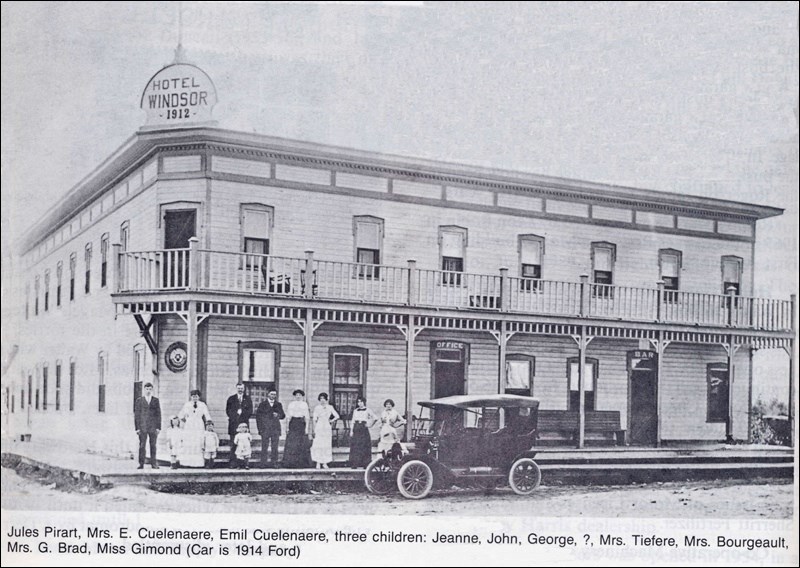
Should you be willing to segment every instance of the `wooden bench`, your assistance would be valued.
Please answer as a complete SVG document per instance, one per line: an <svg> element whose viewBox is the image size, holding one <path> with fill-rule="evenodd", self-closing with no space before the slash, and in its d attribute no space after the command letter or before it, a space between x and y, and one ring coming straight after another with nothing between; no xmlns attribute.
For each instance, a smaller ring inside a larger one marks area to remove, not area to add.
<svg viewBox="0 0 800 568"><path fill-rule="evenodd" d="M571 442L577 442L579 419L578 412L562 410L539 410L537 430L540 441L549 440L561 440ZM585 433L592 442L607 442L620 445L625 443L625 429L620 427L620 411L585 411ZM600 439L590 435L600 434Z"/></svg>

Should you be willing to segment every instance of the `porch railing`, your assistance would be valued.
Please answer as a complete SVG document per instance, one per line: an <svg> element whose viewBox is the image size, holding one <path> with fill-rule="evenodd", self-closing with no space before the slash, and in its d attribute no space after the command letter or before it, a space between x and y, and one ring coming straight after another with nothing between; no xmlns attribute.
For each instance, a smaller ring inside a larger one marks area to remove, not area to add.
<svg viewBox="0 0 800 568"><path fill-rule="evenodd" d="M630 287L589 283L585 274L579 283L514 277L505 269L494 275L423 269L417 269L414 260L405 267L316 260L309 251L305 258L296 258L205 250L197 248L151 251L123 252L115 245L117 291L121 293L184 290L199 290L376 303L575 317L580 317L756 329L770 331L793 330L793 301L668 290L661 283L658 288Z"/></svg>

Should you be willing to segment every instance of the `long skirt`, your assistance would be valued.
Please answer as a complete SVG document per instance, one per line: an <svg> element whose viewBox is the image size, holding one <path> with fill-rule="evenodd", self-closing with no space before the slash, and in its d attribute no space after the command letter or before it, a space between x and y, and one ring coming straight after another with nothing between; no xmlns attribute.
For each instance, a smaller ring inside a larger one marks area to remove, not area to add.
<svg viewBox="0 0 800 568"><path fill-rule="evenodd" d="M309 467L310 463L310 456L308 438L306 435L306 428L305 419L298 417L292 417L289 421L284 451L283 463L286 468L302 468Z"/></svg>
<svg viewBox="0 0 800 568"><path fill-rule="evenodd" d="M351 467L365 467L370 463L372 455L371 452L371 439L369 430L364 422L356 422L353 427L353 433L350 440L350 452L349 461Z"/></svg>

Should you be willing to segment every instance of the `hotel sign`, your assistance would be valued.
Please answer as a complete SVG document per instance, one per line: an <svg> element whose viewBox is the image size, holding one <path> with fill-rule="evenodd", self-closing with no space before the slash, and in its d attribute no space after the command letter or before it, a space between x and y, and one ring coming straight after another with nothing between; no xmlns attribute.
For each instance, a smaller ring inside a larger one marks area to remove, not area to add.
<svg viewBox="0 0 800 568"><path fill-rule="evenodd" d="M142 95L140 107L146 112L147 117L144 128L165 128L189 126L211 122L213 106L217 103L216 89L209 76L203 71L194 65L182 63L176 63L163 68L150 79Z"/></svg>

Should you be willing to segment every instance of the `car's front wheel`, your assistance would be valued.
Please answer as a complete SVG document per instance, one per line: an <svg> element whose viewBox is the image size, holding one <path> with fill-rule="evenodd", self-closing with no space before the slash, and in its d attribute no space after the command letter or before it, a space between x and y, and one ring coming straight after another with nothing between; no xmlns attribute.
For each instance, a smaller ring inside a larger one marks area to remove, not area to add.
<svg viewBox="0 0 800 568"><path fill-rule="evenodd" d="M397 485L400 492L404 497L411 499L422 499L428 495L433 485L433 475L429 466L424 462L417 460L413 460L406 463L400 468L397 479Z"/></svg>
<svg viewBox="0 0 800 568"><path fill-rule="evenodd" d="M539 485L541 481L541 471L538 465L535 461L529 458L520 458L513 464L509 473L509 485L514 492L519 495L530 495Z"/></svg>
<svg viewBox="0 0 800 568"><path fill-rule="evenodd" d="M367 489L372 493L378 495L385 495L391 492L395 484L393 473L386 458L381 457L374 460L367 466L364 476Z"/></svg>

